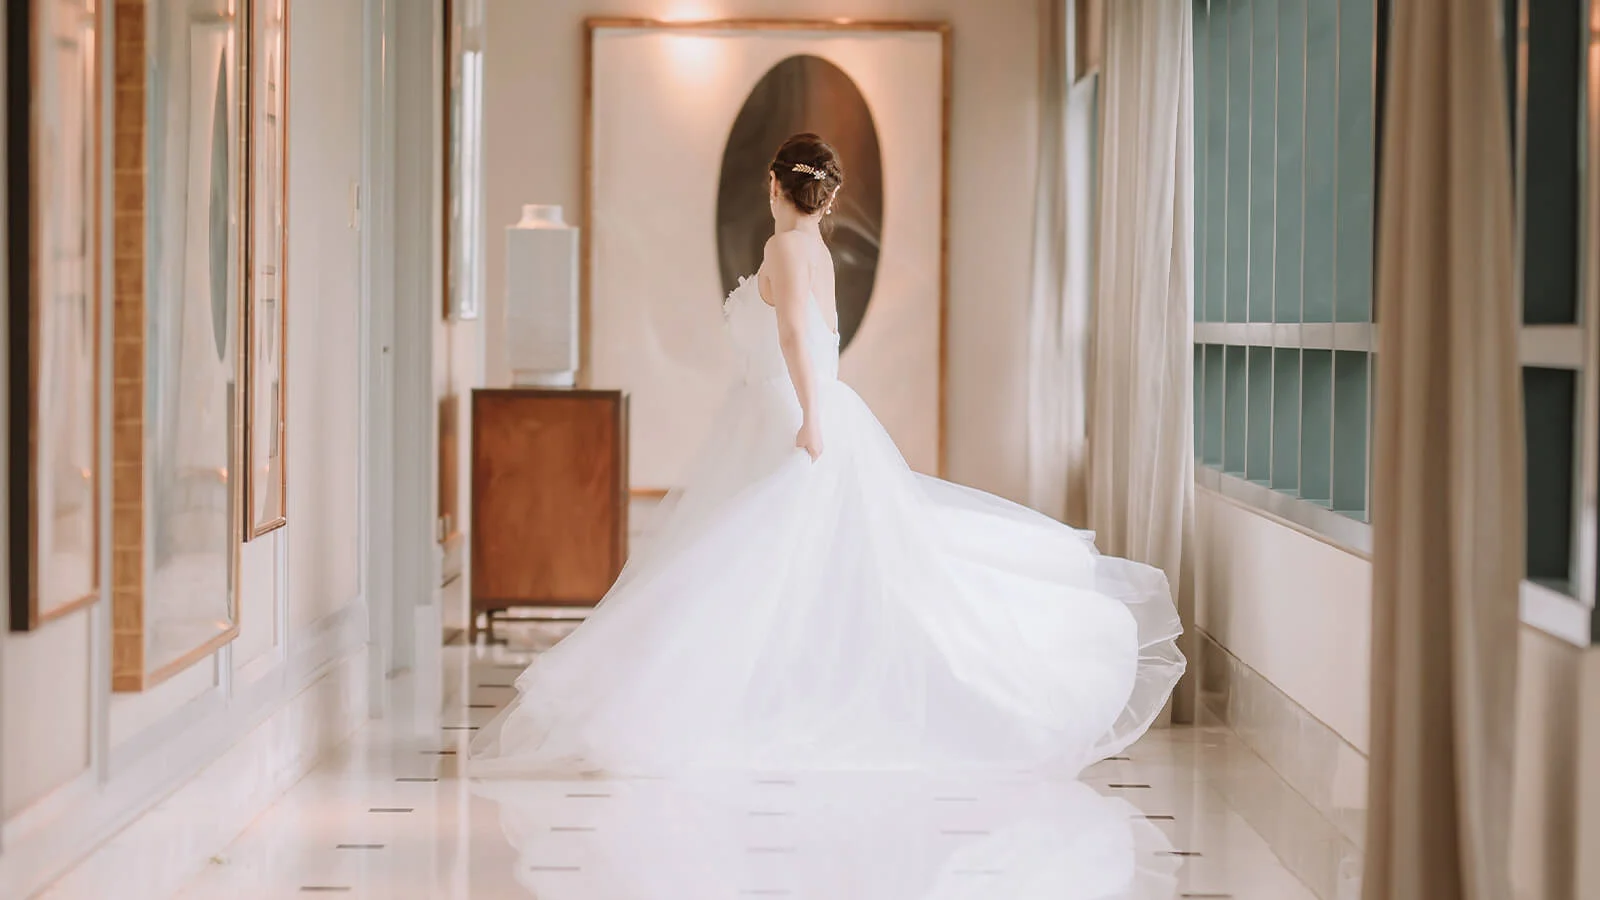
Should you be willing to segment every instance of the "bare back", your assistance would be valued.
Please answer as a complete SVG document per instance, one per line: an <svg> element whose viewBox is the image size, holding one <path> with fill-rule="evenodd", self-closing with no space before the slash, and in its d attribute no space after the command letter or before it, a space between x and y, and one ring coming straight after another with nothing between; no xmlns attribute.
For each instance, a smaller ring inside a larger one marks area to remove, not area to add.
<svg viewBox="0 0 1600 900"><path fill-rule="evenodd" d="M833 334L840 332L835 290L835 271L831 253L820 237L809 237L804 241L806 261L812 299L821 313L825 323ZM770 306L774 305L774 293L764 264L758 274L758 287L763 301Z"/></svg>

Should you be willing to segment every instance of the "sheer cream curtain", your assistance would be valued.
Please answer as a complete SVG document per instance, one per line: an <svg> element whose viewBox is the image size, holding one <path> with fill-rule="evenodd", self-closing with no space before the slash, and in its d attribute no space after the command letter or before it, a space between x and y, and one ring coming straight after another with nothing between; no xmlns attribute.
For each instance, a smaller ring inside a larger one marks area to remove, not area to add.
<svg viewBox="0 0 1600 900"><path fill-rule="evenodd" d="M1073 82L1082 66L1078 25L1090 0L1041 0L1041 112L1030 311L1028 485L1030 505L1082 528L1087 518L1087 411L1091 335L1094 166L1098 73L1091 73Z"/></svg>
<svg viewBox="0 0 1600 900"><path fill-rule="evenodd" d="M1088 519L1102 551L1158 566L1167 572L1184 625L1192 626L1196 587L1195 571L1192 376L1192 69L1192 7L1182 0L1118 0L1105 6L1096 242L1097 254L1089 420ZM1173 713L1180 721L1192 714L1192 678L1175 695ZM1192 627L1182 647L1192 659Z"/></svg>
<svg viewBox="0 0 1600 900"><path fill-rule="evenodd" d="M1511 897L1507 874L1520 580L1524 570L1523 440L1512 244L1513 219L1503 53L1497 32L1498 0L1410 0L1392 7L1378 233L1376 422L1373 467L1373 599L1371 768L1364 896L1367 900L1500 900Z"/></svg>

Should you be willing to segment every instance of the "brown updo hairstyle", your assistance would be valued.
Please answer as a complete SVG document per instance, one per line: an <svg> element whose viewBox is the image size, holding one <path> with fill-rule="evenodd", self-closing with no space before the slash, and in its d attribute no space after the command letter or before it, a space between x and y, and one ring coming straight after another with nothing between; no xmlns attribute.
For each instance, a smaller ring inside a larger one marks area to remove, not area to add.
<svg viewBox="0 0 1600 900"><path fill-rule="evenodd" d="M776 179L779 190L802 215L811 215L827 209L844 181L844 171L838 153L818 135L810 133L799 133L788 138L779 148L769 168ZM797 165L822 173L821 179L806 169L796 170Z"/></svg>

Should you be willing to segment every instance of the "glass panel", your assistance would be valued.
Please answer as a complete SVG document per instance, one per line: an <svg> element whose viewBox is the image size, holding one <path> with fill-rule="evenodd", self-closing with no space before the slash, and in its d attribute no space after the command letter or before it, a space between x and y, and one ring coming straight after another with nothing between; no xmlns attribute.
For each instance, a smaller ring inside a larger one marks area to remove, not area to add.
<svg viewBox="0 0 1600 900"><path fill-rule="evenodd" d="M1301 355L1300 350L1281 348L1274 351L1273 402L1272 422L1273 434L1271 485L1275 489L1293 494L1298 492L1300 455Z"/></svg>
<svg viewBox="0 0 1600 900"><path fill-rule="evenodd" d="M1229 37L1228 125L1227 216L1227 322L1242 322L1248 320L1248 283L1250 236L1249 231L1251 60L1252 22L1250 1L1234 0L1227 5Z"/></svg>
<svg viewBox="0 0 1600 900"><path fill-rule="evenodd" d="M1250 321L1269 322L1273 320L1274 208L1276 108L1276 0L1254 0L1253 13L1250 190L1251 219L1250 268L1248 314Z"/></svg>
<svg viewBox="0 0 1600 900"><path fill-rule="evenodd" d="M1223 462L1223 432L1225 401L1224 382L1223 347L1209 344L1205 349L1206 370L1207 376L1205 386L1204 439L1203 462L1214 467L1220 467Z"/></svg>
<svg viewBox="0 0 1600 900"><path fill-rule="evenodd" d="M32 72L30 85L13 82L10 157L10 252L19 264L10 270L12 406L11 482L10 628L20 630L44 627L46 621L95 601L100 595L100 479L98 430L101 345L97 310L100 260L99 149L105 142L99 126L104 31L92 1L56 0L49 3L7 3L14 78ZM31 61L19 51L32 45Z"/></svg>
<svg viewBox="0 0 1600 900"><path fill-rule="evenodd" d="M485 286L483 184L483 0L450 0L446 7L449 11L450 46L447 121L449 145L447 195L449 262L446 271L449 308L444 313L463 319L476 319L482 311Z"/></svg>
<svg viewBox="0 0 1600 900"><path fill-rule="evenodd" d="M1245 472L1247 449L1247 388L1246 347L1228 346L1224 348L1225 391L1224 452L1224 468L1227 472L1243 476Z"/></svg>
<svg viewBox="0 0 1600 900"><path fill-rule="evenodd" d="M1334 355L1334 421L1332 470L1333 474L1333 504L1335 509L1359 520L1365 520L1367 513L1367 493L1369 402L1370 398L1368 364L1369 356L1366 352L1338 351Z"/></svg>
<svg viewBox="0 0 1600 900"><path fill-rule="evenodd" d="M1227 190L1228 162L1227 148L1229 103L1228 86L1229 69L1227 17L1220 8L1207 16L1210 48L1208 90L1212 96L1208 106L1207 138L1208 142L1207 195L1207 217L1202 226L1208 232L1207 253L1207 320L1220 322L1226 319L1227 277L1226 273L1228 196Z"/></svg>
<svg viewBox="0 0 1600 900"><path fill-rule="evenodd" d="M242 465L247 540L286 524L285 446L286 428L284 334L287 328L285 191L286 185L286 0L256 0L250 4L252 45L250 70L251 114L250 188L248 213L250 252L246 323L248 351L245 360L245 459Z"/></svg>
<svg viewBox="0 0 1600 900"><path fill-rule="evenodd" d="M1579 179L1578 175L1581 14L1574 0L1527 0L1529 8L1528 84L1526 102L1526 165L1524 173L1523 321L1528 324L1560 324L1577 322L1578 224Z"/></svg>
<svg viewBox="0 0 1600 900"><path fill-rule="evenodd" d="M1576 376L1575 371L1528 367L1523 369L1526 453L1527 578L1570 593L1571 546L1573 513Z"/></svg>
<svg viewBox="0 0 1600 900"><path fill-rule="evenodd" d="M231 586L234 527L230 465L234 455L238 310L240 294L241 122L237 23L227 0L150 3L148 40L152 58L147 70L148 172L145 411L146 547L145 610L146 672L156 672L225 633L234 625Z"/></svg>
<svg viewBox="0 0 1600 900"><path fill-rule="evenodd" d="M1268 347L1249 347L1248 352L1248 449L1246 463L1246 478L1265 485L1270 481L1272 458L1272 349Z"/></svg>
<svg viewBox="0 0 1600 900"><path fill-rule="evenodd" d="M1331 505L1332 493L1331 452L1333 417L1333 367L1332 352L1325 350L1305 350L1302 355L1301 394L1300 496L1304 499L1326 506Z"/></svg>
<svg viewBox="0 0 1600 900"><path fill-rule="evenodd" d="M1204 414L1205 349L1203 345L1196 344L1193 348L1193 409L1194 413L1193 440L1195 456L1197 460L1203 459L1204 438L1206 422Z"/></svg>
<svg viewBox="0 0 1600 900"><path fill-rule="evenodd" d="M1337 227L1336 319L1341 322L1371 321L1374 218L1373 189L1373 11L1371 0L1345 1L1339 8L1338 70Z"/></svg>
<svg viewBox="0 0 1600 900"><path fill-rule="evenodd" d="M1307 0L1305 134L1304 283L1303 322L1332 322L1334 309L1336 195L1337 89L1338 0Z"/></svg>
<svg viewBox="0 0 1600 900"><path fill-rule="evenodd" d="M1305 33L1305 0L1281 0L1278 6L1276 191L1275 300L1275 320L1281 322L1301 322L1304 185Z"/></svg>
<svg viewBox="0 0 1600 900"><path fill-rule="evenodd" d="M1194 149L1194 170L1195 174L1193 220L1195 224L1193 260L1193 314L1195 321L1206 321L1206 276L1207 248L1206 209L1207 187L1207 132L1209 93L1207 82L1209 35L1205 0L1195 0L1192 13L1194 53L1193 91ZM1199 411L1198 392L1201 351L1196 347L1196 382L1197 400L1194 408ZM1198 456L1199 431L1196 435Z"/></svg>

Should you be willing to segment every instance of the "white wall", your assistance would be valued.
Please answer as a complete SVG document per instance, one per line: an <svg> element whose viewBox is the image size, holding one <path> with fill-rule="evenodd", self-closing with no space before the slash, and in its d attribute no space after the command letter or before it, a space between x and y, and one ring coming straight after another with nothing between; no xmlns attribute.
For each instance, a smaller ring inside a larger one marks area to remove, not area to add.
<svg viewBox="0 0 1600 900"><path fill-rule="evenodd" d="M239 639L145 694L109 693L109 600L26 635L5 634L0 759L5 851L0 857L0 896L27 896L233 745L244 743L336 663L361 653L365 622L360 583L358 479L361 470L360 289L359 234L353 226L351 186L362 176L362 0L290 0L289 70L288 429L288 526L242 548ZM304 747L278 733L262 775L267 782L306 763ZM337 699L337 722L296 706L296 716L325 719L313 740L324 743L358 725L342 689L327 695Z"/></svg>
<svg viewBox="0 0 1600 900"><path fill-rule="evenodd" d="M1271 517L1202 488L1196 492L1203 592L1197 626L1363 754L1369 754L1371 589L1371 564L1365 559ZM1600 695L1600 649L1581 650L1526 625L1520 630L1516 762L1513 811L1513 876L1519 900L1577 900L1578 868L1587 862L1578 849L1600 837L1600 811L1582 819L1576 794L1583 789L1600 796L1595 757L1585 758L1580 727L1584 708L1595 709ZM1241 738L1252 741L1250 727L1241 727ZM1252 714L1271 720L1273 711L1257 711Z"/></svg>
<svg viewBox="0 0 1600 900"><path fill-rule="evenodd" d="M504 313L504 228L516 220L522 203L561 203L575 220L581 197L582 60L583 18L604 15L691 19L732 18L835 18L948 21L953 27L954 82L952 108L946 468L953 479L1020 500L1025 495L1026 327L1038 102L1038 6L1036 0L814 0L801 6L781 0L540 0L488 0L486 70L487 273L485 371L491 385L509 382L502 345L496 340Z"/></svg>
<svg viewBox="0 0 1600 900"><path fill-rule="evenodd" d="M1371 601L1370 562L1202 487L1196 489L1196 511L1200 561L1201 602L1196 614L1197 626L1363 753L1368 752Z"/></svg>

